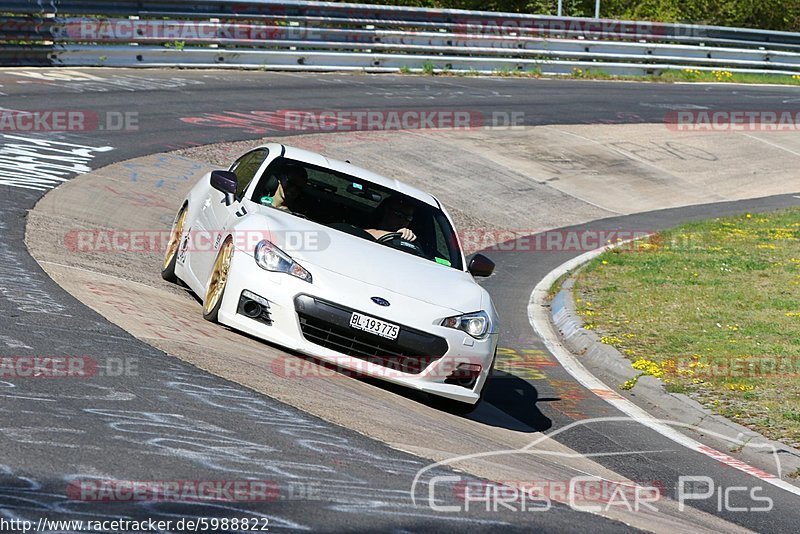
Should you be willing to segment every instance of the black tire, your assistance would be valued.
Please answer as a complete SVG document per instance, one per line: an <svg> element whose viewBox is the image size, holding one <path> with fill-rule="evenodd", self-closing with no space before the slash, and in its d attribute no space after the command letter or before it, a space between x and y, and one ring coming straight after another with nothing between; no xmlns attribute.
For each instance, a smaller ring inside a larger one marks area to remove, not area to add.
<svg viewBox="0 0 800 534"><path fill-rule="evenodd" d="M180 244L188 206L184 205L176 216L171 231L170 238L162 267L161 274L162 278L167 281L172 283L176 283L180 280L176 277L175 271ZM173 239L175 241L173 247Z"/></svg>

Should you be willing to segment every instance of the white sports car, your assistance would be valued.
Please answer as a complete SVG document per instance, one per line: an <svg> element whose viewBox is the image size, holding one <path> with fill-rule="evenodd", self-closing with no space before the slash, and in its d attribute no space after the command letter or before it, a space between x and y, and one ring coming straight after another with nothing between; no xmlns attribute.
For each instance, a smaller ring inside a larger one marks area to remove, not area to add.
<svg viewBox="0 0 800 534"><path fill-rule="evenodd" d="M315 153L277 144L268 144L244 154L226 171L213 171L202 178L189 192L175 218L162 270L163 279L182 282L203 299L205 318L343 368L429 393L445 409L466 413L479 403L493 367L498 337L498 318L490 296L472 277L491 275L495 264L478 254L467 265L450 217L435 197L400 182Z"/></svg>

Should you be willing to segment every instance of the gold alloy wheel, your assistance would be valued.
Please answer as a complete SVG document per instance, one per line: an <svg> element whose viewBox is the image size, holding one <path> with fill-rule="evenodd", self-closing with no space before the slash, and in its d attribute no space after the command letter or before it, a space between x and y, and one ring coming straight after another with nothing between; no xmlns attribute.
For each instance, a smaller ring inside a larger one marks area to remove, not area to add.
<svg viewBox="0 0 800 534"><path fill-rule="evenodd" d="M162 270L166 270L168 268L174 257L177 253L185 222L187 211L185 207L181 212L170 237L170 240L168 244L163 266Z"/></svg>
<svg viewBox="0 0 800 534"><path fill-rule="evenodd" d="M222 297L227 281L230 264L233 248L232 241L227 240L222 246L218 254L213 267L212 274L204 302L204 313L209 316L216 307L219 301Z"/></svg>

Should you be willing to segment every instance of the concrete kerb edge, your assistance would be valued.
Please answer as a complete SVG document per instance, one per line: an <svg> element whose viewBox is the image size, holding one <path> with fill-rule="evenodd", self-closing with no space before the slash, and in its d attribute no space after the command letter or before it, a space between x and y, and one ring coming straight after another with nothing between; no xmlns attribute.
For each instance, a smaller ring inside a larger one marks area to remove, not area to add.
<svg viewBox="0 0 800 534"><path fill-rule="evenodd" d="M560 290L550 302L549 318L564 347L581 360L585 367L594 374L601 374L604 382L623 397L636 397L639 405L646 404L669 413L671 420L697 426L719 434L736 436L748 444L763 444L771 446L780 454L781 468L781 478L795 485L800 485L800 481L789 478L787 474L800 473L800 450L770 439L753 430L712 412L695 400L684 394L667 392L663 381L648 375L640 376L635 387L628 391L622 390L619 385L641 374L631 367L631 361L611 345L602 343L597 333L583 328L584 322L576 310L573 289L578 274L594 259L607 250L631 242L627 241L607 246L579 257L576 262L570 264L565 273L567 277L563 282ZM763 453L756 448L743 447L738 450L726 451L739 454L756 464L765 464ZM693 437L701 442L704 435L697 433Z"/></svg>

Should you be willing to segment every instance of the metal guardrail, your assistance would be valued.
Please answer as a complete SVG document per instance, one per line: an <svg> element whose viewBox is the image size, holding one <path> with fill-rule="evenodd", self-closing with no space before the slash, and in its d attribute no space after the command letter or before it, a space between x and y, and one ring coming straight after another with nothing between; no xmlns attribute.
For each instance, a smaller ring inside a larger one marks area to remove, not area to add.
<svg viewBox="0 0 800 534"><path fill-rule="evenodd" d="M276 69L393 71L408 69L496 72L533 70L548 74L567 74L576 69L601 70L610 74L659 74L667 70L687 69L800 75L800 34L740 28L540 16L535 15L291 0L166 0L98 2L87 0L6 0L0 10L0 65L139 66L224 67Z"/></svg>

